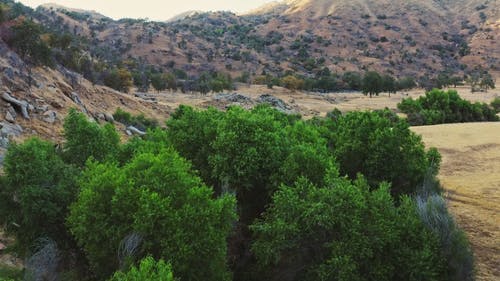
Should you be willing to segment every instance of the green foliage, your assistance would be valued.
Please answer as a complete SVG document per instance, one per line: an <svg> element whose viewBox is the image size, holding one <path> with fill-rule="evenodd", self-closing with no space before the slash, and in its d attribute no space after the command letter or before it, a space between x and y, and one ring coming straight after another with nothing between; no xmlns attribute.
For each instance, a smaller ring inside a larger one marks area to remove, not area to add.
<svg viewBox="0 0 500 281"><path fill-rule="evenodd" d="M102 164L92 163L85 171L80 181L81 192L77 201L72 207L68 222L78 242L84 249L95 273L101 277L107 277L118 268L116 252L122 239L130 233L139 233L144 239L142 249L145 254L149 254L156 258L162 258L170 261L177 276L184 280L227 280L230 276L226 268L226 240L235 217L235 202L232 196L225 195L214 199L212 190L204 185L201 180L190 172L190 165L172 149L167 148L156 154L144 152L134 156L131 161L121 168L115 164L107 163Z"/></svg>
<svg viewBox="0 0 500 281"><path fill-rule="evenodd" d="M340 117L335 121L330 121L330 131L328 136L332 151L340 166L341 175L347 175L352 179L356 178L357 172L365 175L372 187L384 181L390 182L392 186L391 191L394 195L414 193L415 189L423 180L430 163L421 138L410 130L407 122L387 110L372 112L352 112Z"/></svg>
<svg viewBox="0 0 500 281"><path fill-rule="evenodd" d="M132 75L129 70L128 70L124 68L114 68L104 74L104 79L103 77L104 85L105 85L116 90L124 92L128 92L130 88L133 84Z"/></svg>
<svg viewBox="0 0 500 281"><path fill-rule="evenodd" d="M133 267L126 273L122 272L118 272L108 281L175 281L171 265L166 263L162 259L157 262L151 257L147 257L140 262L139 267Z"/></svg>
<svg viewBox="0 0 500 281"><path fill-rule="evenodd" d="M2 265L0 265L0 281L18 281L22 280L22 271L16 268L7 267Z"/></svg>
<svg viewBox="0 0 500 281"><path fill-rule="evenodd" d="M380 75L380 74L374 71L369 71L367 72L366 72L363 78L362 88L362 92L366 95L368 93L371 98L374 94L378 96L379 93L383 91L384 83L383 79Z"/></svg>
<svg viewBox="0 0 500 281"><path fill-rule="evenodd" d="M217 130L218 125L224 117L224 114L214 108L202 111L197 111L190 107L182 105L175 111L167 122L167 131L169 140L175 149L184 157L192 162L195 169L199 171L200 177L208 184L214 187L216 191L220 192L219 180L212 170L212 167L209 162L209 158L215 154L215 150L212 145L218 135Z"/></svg>
<svg viewBox="0 0 500 281"><path fill-rule="evenodd" d="M20 54L23 59L28 59L32 63L36 65L42 65L53 66L52 54L49 46L41 40L40 36L42 35L42 27L30 20L24 20L19 24L12 27L13 34L8 43Z"/></svg>
<svg viewBox="0 0 500 281"><path fill-rule="evenodd" d="M0 176L0 220L25 248L25 254L36 239L49 238L61 253L61 264L52 264L54 269L72 267L70 272L61 274L61 279L80 280L78 276L89 276L97 280L173 280L173 271L180 280L231 280L230 264L237 280L467 280L473 269L470 248L462 232L450 221L444 204L399 195L423 190L421 184L435 178L441 157L435 148L425 152L421 139L410 131L407 123L389 111L342 113L336 110L323 119L303 121L297 116L284 114L268 106L258 106L250 111L234 106L223 112L212 108L202 111L181 105L167 123L167 131L155 127L144 136L120 145L118 135L111 125L101 126L86 119L85 115L71 110L64 125L66 138L62 150L50 143L35 139L10 147L5 160L5 176ZM114 117L121 122L132 122L137 117L118 109ZM414 101L405 101L406 108L414 109ZM136 267L126 270L143 257L147 257ZM434 192L437 186L425 191Z"/></svg>
<svg viewBox="0 0 500 281"><path fill-rule="evenodd" d="M33 138L19 145L14 144L10 146L6 156L4 169L5 173L4 182L0 187L0 223L5 225L8 232L15 235L20 250L24 253L33 246L39 237L49 237L58 241L62 248L68 247L72 240L65 228L65 219L69 205L74 199L77 192L75 179L78 175L78 171L72 167L64 163L52 143Z"/></svg>
<svg viewBox="0 0 500 281"><path fill-rule="evenodd" d="M383 185L371 192L366 183L361 179L353 183L343 178L338 178L334 171L329 176L324 187L318 187L301 178L292 186L282 185L273 197L273 202L263 217L251 226L256 238L252 248L263 270L269 275L265 279L274 280L279 276L287 276L285 280L440 280L441 269L439 255L436 255L437 239L422 226L414 209L403 206L398 208L394 204L387 185Z"/></svg>
<svg viewBox="0 0 500 281"><path fill-rule="evenodd" d="M495 113L495 110L486 104L476 103L472 103L461 98L455 90L444 91L435 89L429 92L415 100L411 98L404 99L398 106L400 110L408 115L408 121L413 125L429 125L447 123L469 122L486 121L498 121L498 117Z"/></svg>
<svg viewBox="0 0 500 281"><path fill-rule="evenodd" d="M152 119L145 117L142 113L138 115L133 115L128 112L125 111L118 107L113 115L113 118L118 122L122 123L128 126L133 126L140 130L145 131L148 129L152 129L157 127L158 125L158 121L154 119Z"/></svg>
<svg viewBox="0 0 500 281"><path fill-rule="evenodd" d="M258 107L251 111L247 111L237 107L229 108L223 121L219 123L217 130L217 136L212 145L216 153L210 159L213 170L219 181L236 191L241 210L241 219L245 221L255 218L263 209L265 205L269 200L269 194L273 188L270 178L281 167L281 162L286 156L287 141L283 136L282 128L286 121L283 116L275 110L268 107Z"/></svg>
<svg viewBox="0 0 500 281"><path fill-rule="evenodd" d="M64 135L66 139L64 146L64 150L63 154L66 161L81 167L83 167L86 161L91 157L98 161L103 161L110 158L113 158L118 150L119 141L119 137L113 126L109 123L102 127L94 122L88 121L85 115L76 111L75 109L71 109L66 118L64 124Z"/></svg>
<svg viewBox="0 0 500 281"><path fill-rule="evenodd" d="M497 97L491 102L490 106L494 109L496 113L500 113L500 98L498 97Z"/></svg>
<svg viewBox="0 0 500 281"><path fill-rule="evenodd" d="M217 72L203 72L194 82L194 90L205 94L211 91L216 92L221 92L224 90L230 90L234 89L233 81L232 80L231 75Z"/></svg>

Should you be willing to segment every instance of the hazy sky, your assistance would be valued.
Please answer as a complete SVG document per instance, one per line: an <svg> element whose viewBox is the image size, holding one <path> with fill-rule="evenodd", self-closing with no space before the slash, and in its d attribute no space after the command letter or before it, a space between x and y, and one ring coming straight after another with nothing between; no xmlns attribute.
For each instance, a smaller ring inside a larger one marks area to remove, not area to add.
<svg viewBox="0 0 500 281"><path fill-rule="evenodd" d="M41 4L48 3L55 3L72 8L78 8L88 10L94 10L106 16L116 19L128 17L129 18L148 18L152 20L166 20L171 17L186 11L193 10L212 11L221 10L237 12L244 12L256 8L265 3L272 2L274 0L142 0L138 1L124 0L19 0L24 4L34 8Z"/></svg>

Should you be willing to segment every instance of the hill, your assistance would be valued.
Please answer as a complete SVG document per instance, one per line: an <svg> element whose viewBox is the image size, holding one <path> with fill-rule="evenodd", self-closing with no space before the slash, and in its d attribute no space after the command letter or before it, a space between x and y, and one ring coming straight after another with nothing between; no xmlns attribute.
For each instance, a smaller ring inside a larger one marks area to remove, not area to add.
<svg viewBox="0 0 500 281"><path fill-rule="evenodd" d="M478 67L493 71L498 70L500 59L500 45L495 42L500 34L500 5L499 1L479 0L439 1L433 0L415 1L321 0L297 0L272 3L246 14L238 15L228 12L190 13L167 23L127 19L115 21L106 18L88 17L69 16L64 8L42 7L38 9L41 18L45 25L54 25L61 20L68 25L67 30L89 38L94 52L108 60L132 60L140 64L149 64L170 72L180 69L192 75L211 70L231 72L234 78L247 71L252 77L265 72L280 76L287 71L311 77L325 66L335 73L371 70L389 73L395 76L431 77L443 72L460 75L471 72Z"/></svg>

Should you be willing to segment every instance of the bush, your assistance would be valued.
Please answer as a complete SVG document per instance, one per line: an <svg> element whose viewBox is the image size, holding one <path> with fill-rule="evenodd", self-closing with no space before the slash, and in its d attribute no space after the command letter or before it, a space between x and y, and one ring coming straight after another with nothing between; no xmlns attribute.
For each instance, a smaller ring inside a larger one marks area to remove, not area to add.
<svg viewBox="0 0 500 281"><path fill-rule="evenodd" d="M497 97L491 102L490 106L494 109L496 113L500 113L500 98L498 97Z"/></svg>
<svg viewBox="0 0 500 281"><path fill-rule="evenodd" d="M421 138L411 131L407 122L388 111L379 111L375 112L352 112L340 117L336 121L332 120L327 123L329 130L327 137L332 151L340 166L341 175L347 175L352 179L356 178L357 173L363 173L371 185L375 186L384 181L390 182L392 194L396 195L413 193L415 189L423 180L430 163L429 155L425 151Z"/></svg>
<svg viewBox="0 0 500 281"><path fill-rule="evenodd" d="M113 113L113 118L117 121L127 126L133 126L138 129L144 131L158 127L158 121L154 119L145 117L144 114L134 115L121 109L122 108L117 108L114 114Z"/></svg>
<svg viewBox="0 0 500 281"><path fill-rule="evenodd" d="M140 262L139 267L132 267L127 273L121 272L117 272L109 281L169 281L175 281L172 271L171 265L166 263L162 260L156 261L151 257L147 257Z"/></svg>
<svg viewBox="0 0 500 281"><path fill-rule="evenodd" d="M113 126L109 123L102 127L100 127L97 123L89 121L85 115L76 111L75 109L71 109L64 123L64 135L66 139L64 146L63 156L66 162L82 167L89 158L90 157L98 161L102 161L115 157L119 146L119 137Z"/></svg>
<svg viewBox="0 0 500 281"><path fill-rule="evenodd" d="M273 202L263 217L250 227L256 237L252 247L263 273L264 279L271 280L285 276L287 280L440 280L442 267L436 239L421 223L414 209L404 200L402 207L396 207L390 194L388 185L383 185L371 192L366 184L361 178L353 183L331 172L324 187L318 187L301 178L292 186L281 186L273 197Z"/></svg>
<svg viewBox="0 0 500 281"><path fill-rule="evenodd" d="M427 198L419 196L416 200L417 211L424 225L438 237L440 242L440 248L441 254L446 262L446 279L442 280L475 280L474 275L474 264L472 252L466 237L462 230L458 229L453 219L447 209L446 203L442 197L438 195L432 195Z"/></svg>
<svg viewBox="0 0 500 281"><path fill-rule="evenodd" d="M79 171L64 163L52 143L33 138L19 145L15 144L11 145L6 155L4 167L5 174L4 183L0 187L0 224L5 225L8 233L15 235L20 253L25 254L34 246L39 238L47 237L57 241L63 249L67 249L72 243L72 239L65 227L65 219L69 206L73 201L77 192L75 180Z"/></svg>
<svg viewBox="0 0 500 281"><path fill-rule="evenodd" d="M190 172L191 166L172 149L164 148L159 153L143 152L134 156L130 162L121 167L111 163L90 163L80 181L81 192L76 203L72 205L68 223L79 244L84 248L93 270L99 278L105 278L118 269L119 263L116 253L123 239L133 233L138 233L143 237L142 252L158 259L162 258L170 261L176 274L183 280L227 280L231 277L226 266L226 240L235 219L235 201L232 196L224 195L214 199L212 190L204 185L201 180Z"/></svg>
<svg viewBox="0 0 500 281"><path fill-rule="evenodd" d="M408 121L413 125L429 125L446 123L465 122L492 121L498 121L499 119L494 110L494 105L491 107L486 104L476 103L473 104L461 98L455 90L443 91L436 89L428 92L424 95L415 100L411 98L404 99L398 106L400 110L408 115Z"/></svg>

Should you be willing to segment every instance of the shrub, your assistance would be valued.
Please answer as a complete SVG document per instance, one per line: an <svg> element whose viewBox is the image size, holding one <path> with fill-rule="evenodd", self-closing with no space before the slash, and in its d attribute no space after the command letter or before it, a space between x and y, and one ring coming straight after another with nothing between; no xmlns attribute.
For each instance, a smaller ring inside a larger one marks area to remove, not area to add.
<svg viewBox="0 0 500 281"><path fill-rule="evenodd" d="M20 253L25 255L40 237L48 237L58 242L62 248L67 249L72 242L72 238L66 230L65 223L65 218L68 211L68 207L73 201L77 193L75 179L78 175L78 171L72 167L64 163L52 143L33 138L19 145L15 144L11 145L6 155L4 166L5 175L4 182L0 187L0 223L5 225L7 232L15 235Z"/></svg>
<svg viewBox="0 0 500 281"><path fill-rule="evenodd" d="M251 248L255 254L266 279L271 280L284 276L290 280L440 280L440 257L437 247L437 240L420 222L414 208L407 207L408 202L397 208L394 204L387 185L383 185L373 191L369 191L367 184L361 178L353 183L343 178L339 178L334 171L329 176L324 187L318 187L301 178L292 186L281 186L273 197L273 202L263 217L250 226L256 238Z"/></svg>
<svg viewBox="0 0 500 281"><path fill-rule="evenodd" d="M440 242L440 252L446 262L446 279L442 280L474 280L474 264L473 255L465 234L456 225L453 219L447 209L446 203L442 197L438 195L432 195L427 198L419 196L416 200L417 211L424 225L438 237Z"/></svg>
<svg viewBox="0 0 500 281"><path fill-rule="evenodd" d="M133 126L138 129L144 131L148 129L153 129L157 127L158 125L158 121L154 119L145 117L144 114L134 115L121 109L122 108L117 108L114 114L113 113L113 118L117 121L126 125L127 126Z"/></svg>
<svg viewBox="0 0 500 281"><path fill-rule="evenodd" d="M119 137L113 126L109 123L102 127L94 122L88 121L85 115L76 111L75 109L71 109L64 122L64 135L66 139L63 155L66 161L82 168L90 156L97 161L103 161L110 158L114 158L118 150L119 142Z"/></svg>
<svg viewBox="0 0 500 281"><path fill-rule="evenodd" d="M119 261L116 254L122 240L132 233L139 233L143 238L142 249L144 254L148 254L158 259L166 259L170 261L177 275L183 280L228 280L230 275L226 267L226 240L235 218L235 201L232 196L226 195L214 198L212 190L204 185L201 180L190 172L191 166L172 149L165 148L156 153L144 152L134 155L130 162L121 167L111 163L90 163L80 181L81 192L76 203L72 205L68 223L72 232L85 251L93 269L99 278L105 278L118 269Z"/></svg>
<svg viewBox="0 0 500 281"><path fill-rule="evenodd" d="M156 261L151 257L147 257L141 261L138 267L133 267L127 272L116 272L113 276L109 281L169 281L175 281L171 265L166 263L162 260Z"/></svg>
<svg viewBox="0 0 500 281"><path fill-rule="evenodd" d="M387 110L374 112L352 112L340 117L335 121L331 120L327 125L330 130L327 135L331 149L340 166L341 175L347 175L352 179L356 178L357 173L363 173L371 185L375 186L384 181L392 183L391 191L394 195L414 193L416 187L421 183L430 164L428 156L424 149L424 145L420 137L410 131L408 123Z"/></svg>
<svg viewBox="0 0 500 281"><path fill-rule="evenodd" d="M498 97L497 97L491 102L490 106L494 109L496 113L500 113L500 98Z"/></svg>
<svg viewBox="0 0 500 281"><path fill-rule="evenodd" d="M455 90L443 91L435 89L426 93L426 95L414 100L410 98L405 99L397 105L400 110L408 115L408 121L413 125L429 125L446 123L463 122L490 121L498 121L498 116L496 116L493 106L491 107L486 104L476 103L473 104L461 98Z"/></svg>

